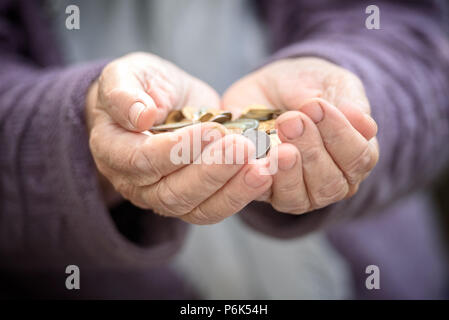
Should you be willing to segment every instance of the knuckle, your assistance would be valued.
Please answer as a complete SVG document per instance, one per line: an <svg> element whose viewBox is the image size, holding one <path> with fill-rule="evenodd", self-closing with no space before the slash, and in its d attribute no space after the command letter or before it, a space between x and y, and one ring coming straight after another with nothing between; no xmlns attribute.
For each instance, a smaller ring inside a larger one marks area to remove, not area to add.
<svg viewBox="0 0 449 320"><path fill-rule="evenodd" d="M347 136L349 128L346 125L336 124L333 127L332 134L329 134L324 137L323 138L324 143L331 146L333 145L340 144L344 143L345 139L344 140L345 136Z"/></svg>
<svg viewBox="0 0 449 320"><path fill-rule="evenodd" d="M320 208L341 200L345 198L345 197L348 192L348 185L346 179L345 180L341 174L340 176L332 178L332 179L324 184L314 192L313 191L311 197L316 207Z"/></svg>
<svg viewBox="0 0 449 320"><path fill-rule="evenodd" d="M323 153L320 147L316 146L310 146L301 150L301 155L303 163L313 163L321 160L322 156L322 152Z"/></svg>
<svg viewBox="0 0 449 320"><path fill-rule="evenodd" d="M289 213L294 214L300 215L301 214L311 211L311 208L309 204L305 205L301 205L296 207L289 211Z"/></svg>
<svg viewBox="0 0 449 320"><path fill-rule="evenodd" d="M113 177L116 168L115 163L114 159L114 155L109 148L105 148L100 137L93 131L91 136L89 139L89 145L91 152L93 158L98 170L104 175L108 177L112 175Z"/></svg>
<svg viewBox="0 0 449 320"><path fill-rule="evenodd" d="M128 184L123 182L119 182L119 183L114 184L114 187L125 199L130 200L133 198L133 192L132 187Z"/></svg>
<svg viewBox="0 0 449 320"><path fill-rule="evenodd" d="M271 203L273 208L277 211L282 212L289 212L290 208L287 207L283 202L273 199Z"/></svg>
<svg viewBox="0 0 449 320"><path fill-rule="evenodd" d="M291 202L287 201L281 201L274 199L273 198L272 204L273 208L278 211L281 212L295 214L301 214L310 211L310 203L308 199L304 199L297 201Z"/></svg>
<svg viewBox="0 0 449 320"><path fill-rule="evenodd" d="M114 73L117 67L118 62L119 61L115 60L111 62L104 67L100 75L100 81L102 81L112 73Z"/></svg>
<svg viewBox="0 0 449 320"><path fill-rule="evenodd" d="M95 158L98 155L101 144L101 136L98 129L94 126L91 131L90 133L89 140L89 146L92 154Z"/></svg>
<svg viewBox="0 0 449 320"><path fill-rule="evenodd" d="M103 162L95 160L97 169L100 173L110 181L113 186L114 184L115 172L108 166L103 163Z"/></svg>
<svg viewBox="0 0 449 320"><path fill-rule="evenodd" d="M208 167L202 167L201 171L200 172L200 180L206 189L210 190L211 189L216 189L216 187L220 186L226 183L227 179L218 174L213 174L218 171L216 170L208 170L210 165L205 164L203 165Z"/></svg>
<svg viewBox="0 0 449 320"><path fill-rule="evenodd" d="M155 199L157 210L160 214L167 215L175 215L171 208L172 208L172 204L175 203L176 200L174 195L169 193L164 190L163 191L162 179L155 187Z"/></svg>
<svg viewBox="0 0 449 320"><path fill-rule="evenodd" d="M375 165L377 161L375 156L374 156L369 144L367 143L364 147L362 151L347 165L343 169L349 184L355 184L361 181L364 175L368 172L372 170Z"/></svg>
<svg viewBox="0 0 449 320"><path fill-rule="evenodd" d="M220 221L221 220L217 220L211 219L210 215L204 211L201 205L197 207L183 219L186 221L194 224L201 225L206 225L215 223Z"/></svg>
<svg viewBox="0 0 449 320"><path fill-rule="evenodd" d="M129 164L133 171L137 171L139 177L142 178L142 173L145 179L141 179L141 183L146 184L151 184L156 182L160 180L163 176L163 175L159 167L155 162L151 155L157 154L157 153L145 150L144 148L136 148L132 153L129 159L130 163Z"/></svg>
<svg viewBox="0 0 449 320"><path fill-rule="evenodd" d="M241 210L248 201L247 200L244 192L240 193L235 193L231 191L226 191L225 189L224 194L224 198L229 212L236 213L236 212Z"/></svg>
<svg viewBox="0 0 449 320"><path fill-rule="evenodd" d="M168 179L162 179L158 184L156 188L156 197L159 204L161 208L166 212L177 216L188 213L192 210L193 206L188 200L184 198L182 194L178 195L174 192L167 180Z"/></svg>
<svg viewBox="0 0 449 320"><path fill-rule="evenodd" d="M147 203L135 198L130 198L132 199L128 199L132 204L142 209L152 210L153 209L152 206Z"/></svg>
<svg viewBox="0 0 449 320"><path fill-rule="evenodd" d="M297 190L302 188L302 181L293 180L287 179L283 180L285 181L280 181L280 182L276 184L276 193L281 194L288 194L292 193L292 190Z"/></svg>
<svg viewBox="0 0 449 320"><path fill-rule="evenodd" d="M105 92L103 91L102 97L108 107L116 107L121 106L123 105L119 103L122 101L121 97L128 93L122 88L114 88L110 90Z"/></svg>
<svg viewBox="0 0 449 320"><path fill-rule="evenodd" d="M116 181L112 182L113 185L115 189L118 192L125 198L129 200L135 198L134 193L135 195L135 191L132 185L128 183L123 180L118 180L120 181Z"/></svg>
<svg viewBox="0 0 449 320"><path fill-rule="evenodd" d="M152 207L145 201L139 195L139 191L137 187L123 180L118 182L114 184L114 188L126 199L133 203L135 205L141 208L145 209L149 209Z"/></svg>
<svg viewBox="0 0 449 320"><path fill-rule="evenodd" d="M345 198L346 199L348 199L352 197L357 193L359 188L359 184L354 184L356 185L351 185L349 186L349 190Z"/></svg>
<svg viewBox="0 0 449 320"><path fill-rule="evenodd" d="M129 166L134 170L136 170L140 172L148 172L152 170L152 167L148 161L148 160L144 155L141 149L137 149L133 150L129 158Z"/></svg>

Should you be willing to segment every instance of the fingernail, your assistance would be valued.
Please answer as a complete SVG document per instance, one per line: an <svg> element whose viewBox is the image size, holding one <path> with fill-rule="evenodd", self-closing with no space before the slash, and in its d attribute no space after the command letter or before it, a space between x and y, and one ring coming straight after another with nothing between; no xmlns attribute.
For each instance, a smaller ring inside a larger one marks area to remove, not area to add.
<svg viewBox="0 0 449 320"><path fill-rule="evenodd" d="M314 123L318 123L319 122L323 119L324 115L323 109L322 109L321 105L317 102L313 101L305 105L300 108L300 111L304 113L310 118L311 118Z"/></svg>
<svg viewBox="0 0 449 320"><path fill-rule="evenodd" d="M268 180L270 177L267 175L260 175L258 171L259 170L256 170L250 169L245 175L244 179L246 184L250 187L254 188L258 188L265 184Z"/></svg>
<svg viewBox="0 0 449 320"><path fill-rule="evenodd" d="M136 102L131 106L129 110L129 114L130 120L132 125L137 128L138 126L138 121L140 117L140 116L145 109L146 108L144 104L140 102Z"/></svg>
<svg viewBox="0 0 449 320"><path fill-rule="evenodd" d="M295 116L297 117L289 118L279 123L279 128L284 136L289 139L291 140L299 138L303 133L304 129L303 123L302 120L299 116Z"/></svg>

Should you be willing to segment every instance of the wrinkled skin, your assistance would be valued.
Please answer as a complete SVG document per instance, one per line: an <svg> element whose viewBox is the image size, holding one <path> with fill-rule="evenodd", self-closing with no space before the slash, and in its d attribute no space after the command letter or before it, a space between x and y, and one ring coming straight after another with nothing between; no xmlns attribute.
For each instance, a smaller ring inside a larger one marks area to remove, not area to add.
<svg viewBox="0 0 449 320"><path fill-rule="evenodd" d="M361 82L355 75L344 69L324 60L316 58L296 58L274 62L240 80L230 87L224 95L222 101L223 106L229 108L236 113L247 105L255 103L263 104L275 108L290 110L282 115L275 121L282 144L278 147L279 172L274 176L273 187L262 196L261 200L269 201L275 209L284 213L299 214L327 206L355 194L360 184L369 174L378 161L379 151L376 138L377 126L375 122L370 116L370 106Z"/></svg>
<svg viewBox="0 0 449 320"><path fill-rule="evenodd" d="M369 117L370 109L361 82L353 74L326 61L313 58L298 58L275 62L242 79L229 88L221 99L211 87L181 70L169 62L148 53L133 53L116 60L105 67L100 77L89 89L86 106L86 119L90 140L90 148L98 170L101 184L108 202L119 194L139 207L152 209L161 215L175 217L194 224L207 224L216 223L238 212L250 202L256 199L268 201L278 210L285 213L298 214L329 205L353 194L377 162L378 149L375 137L377 128L373 119ZM187 106L204 106L228 108L237 116L242 108L255 103L290 110L279 117L276 122L282 144L271 151L268 158L249 163L249 158L256 148L249 140L239 135L227 135L220 124L195 125L170 133L147 135L140 133L163 121L169 111ZM181 137L193 137L195 133L204 137L200 150L191 151L189 164L174 164L170 159L170 150ZM198 157L218 151L226 152L227 148L245 150L245 162L240 164L192 164ZM278 155L279 171L273 176L263 174L269 158Z"/></svg>
<svg viewBox="0 0 449 320"><path fill-rule="evenodd" d="M108 187L109 183L124 197L139 207L152 209L161 215L179 218L190 223L201 224L216 223L237 212L254 199L268 190L272 182L272 177L258 173L266 165L264 160L249 165L246 160L243 164L191 164L201 154L238 147L247 150L246 154L251 155L255 148L249 140L239 135L224 135L225 129L220 125L212 123L205 125L187 127L176 132L150 135L139 133L162 121L170 110L188 105L193 106L211 106L219 109L220 99L216 92L206 84L187 74L172 64L154 55L139 53L128 55L113 62L106 66L98 80L91 87L88 93L86 114L90 140L90 148L99 172L103 187L108 198L112 188ZM177 143L179 138L189 136L190 146L192 146L194 131L201 131L197 134L211 138L202 141L200 150L195 153L191 151L189 164L174 164L170 159L170 150Z"/></svg>

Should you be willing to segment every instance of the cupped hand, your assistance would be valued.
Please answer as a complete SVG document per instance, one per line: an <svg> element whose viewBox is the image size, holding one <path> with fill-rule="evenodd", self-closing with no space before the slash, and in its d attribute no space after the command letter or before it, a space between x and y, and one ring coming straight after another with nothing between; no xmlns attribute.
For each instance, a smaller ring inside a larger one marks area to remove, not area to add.
<svg viewBox="0 0 449 320"><path fill-rule="evenodd" d="M272 180L270 176L259 174L267 164L263 161L247 164L254 150L254 145L247 139L239 135L225 135L225 129L221 125L212 123L190 126L176 131L154 135L142 132L163 121L170 110L181 108L186 105L199 107L206 106L218 108L220 102L219 97L213 89L199 80L189 75L171 63L151 54L135 53L123 57L112 62L105 67L100 77L89 89L86 106L86 119L90 138L89 143L91 151L99 172L122 196L141 208L148 208L164 216L177 217L190 223L201 224L216 223L241 210L245 205L265 192L271 187ZM216 154L223 156L223 162L228 149L245 151L243 162L232 161L228 164L197 162L201 158ZM187 144L188 156L186 161L173 161L172 150L181 141ZM200 137L199 145L194 137Z"/></svg>
<svg viewBox="0 0 449 320"><path fill-rule="evenodd" d="M273 179L272 187L259 199L271 202L272 206L279 211L294 214L300 214L324 207L353 195L357 192L360 184L369 174L378 161L379 151L376 138L377 125L370 115L370 106L360 79L350 72L330 62L317 58L306 57L281 60L270 64L236 82L227 90L222 99L222 107L230 110L238 116L243 107L253 104L262 104L272 108L288 110L276 119L276 126L281 144L271 150L269 156L278 158L278 170Z"/></svg>

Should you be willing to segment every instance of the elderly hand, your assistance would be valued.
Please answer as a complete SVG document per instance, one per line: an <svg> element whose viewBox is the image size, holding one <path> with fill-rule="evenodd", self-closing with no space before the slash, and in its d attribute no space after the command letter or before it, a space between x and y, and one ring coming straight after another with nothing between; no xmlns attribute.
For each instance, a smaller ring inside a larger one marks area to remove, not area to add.
<svg viewBox="0 0 449 320"><path fill-rule="evenodd" d="M279 171L274 175L272 189L263 195L262 200L270 201L273 207L279 211L294 214L300 214L324 207L348 197L356 193L361 182L366 178L377 162L379 152L376 137L377 125L370 116L370 107L361 82L354 74L325 60L314 58L296 58L282 60L272 63L238 81L227 90L222 99L222 107L232 110L237 116L243 107L253 104L261 104L274 108L289 109L275 121L279 136L282 142L277 148ZM268 156L274 156L273 149Z"/></svg>
<svg viewBox="0 0 449 320"><path fill-rule="evenodd" d="M221 164L191 164L200 156L213 154L221 151L224 156L227 149L246 149L246 157L254 152L254 145L247 139L239 135L224 135L224 127L218 124L212 123L187 127L175 132L163 133L155 135L140 133L164 120L170 110L188 105L200 107L204 106L219 107L219 97L213 89L197 79L187 74L169 62L151 54L135 53L123 57L114 61L105 67L100 77L89 89L86 106L86 119L90 137L90 148L98 170L114 187L123 196L139 207L152 209L162 215L179 218L190 223L201 224L215 223L241 210L245 205L261 195L271 187L272 177L259 174L266 163L262 161L247 165L248 156L243 163ZM172 148L182 139L189 138L190 152L188 163L175 163L170 157ZM202 137L198 151L193 148L193 136Z"/></svg>

